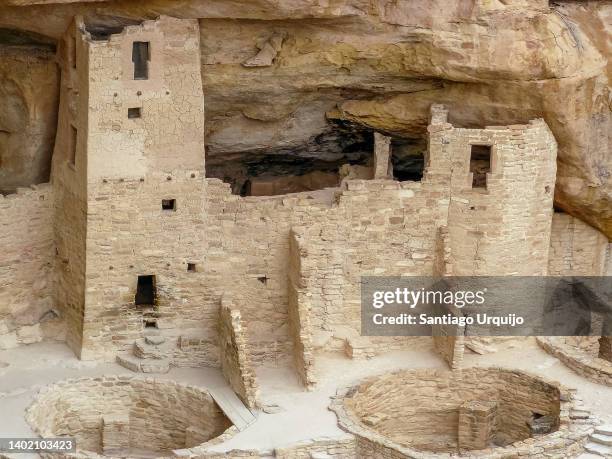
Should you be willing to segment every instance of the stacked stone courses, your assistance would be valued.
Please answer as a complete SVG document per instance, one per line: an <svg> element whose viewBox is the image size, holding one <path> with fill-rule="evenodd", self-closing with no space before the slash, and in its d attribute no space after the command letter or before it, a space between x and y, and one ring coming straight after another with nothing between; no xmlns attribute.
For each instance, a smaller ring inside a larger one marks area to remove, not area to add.
<svg viewBox="0 0 612 459"><path fill-rule="evenodd" d="M521 457L538 458L547 457L559 459L573 457L578 453L592 428L590 424L577 424L570 419L569 413L573 405L572 393L555 382L543 380L520 371L497 368L471 368L458 372L431 370L405 370L367 379L358 385L339 389L330 408L338 415L340 427L357 436L357 457L367 457L424 459L439 457L476 457L502 459ZM459 452L457 443L463 430L459 427L461 406L467 401L484 400L498 404L493 426L495 441L486 448ZM527 432L527 420L533 412L551 415L559 420L552 433L533 437Z"/></svg>
<svg viewBox="0 0 612 459"><path fill-rule="evenodd" d="M397 349L411 345L411 339L361 339L359 284L362 275L431 275L452 272L456 275L497 274L543 274L547 272L555 172L556 143L542 120L519 126L463 129L447 124L445 107L434 105L423 181L400 183L389 178L345 181L340 188L281 196L244 198L231 194L228 184L204 176L203 106L197 22L163 18L123 29L106 40L93 40L78 17L60 49L60 61L65 67L59 130L54 165L56 257L63 260L54 297L66 325L68 342L81 358L110 360L130 350L144 332L143 312L133 305L138 275L154 275L157 289L156 327L174 346L172 363L181 366L219 365L217 320L222 295L230 294L248 332L249 351L254 364L292 354L325 350L368 356L385 349ZM485 191L470 189L470 145L491 144L492 164ZM146 81L132 80L129 53L135 40L151 42L150 77ZM67 159L69 125L78 127L75 165ZM127 109L141 107L142 118L128 119ZM70 64L67 48L76 47L76 69ZM165 199L175 199L175 210L161 210ZM298 267L293 284L286 278L291 266ZM379 136L380 149L389 143ZM312 357L300 358L307 367Z"/></svg>
<svg viewBox="0 0 612 459"><path fill-rule="evenodd" d="M446 121L447 113L443 106L433 105L425 172L422 182L398 182L389 178L345 181L340 188L272 197L242 197L231 194L228 184L204 177L203 102L199 62L197 23L164 18L128 28L104 41L91 40L78 17L59 51L63 65L62 106L53 177L57 284L52 295L66 326L68 343L81 358L110 360L130 350L144 332L142 312L133 306L138 275L154 275L157 283L156 328L174 344L172 363L181 366L219 365L217 319L222 295L229 292L248 331L249 352L255 364L292 354L330 350L358 357L413 345L410 339L361 339L359 284L362 275L411 275L544 274L563 261L561 256L549 260L556 144L544 122L538 120L527 125L473 129L455 128ZM487 143L492 148L492 164L485 190L471 189L470 146ZM129 50L133 41L151 41L151 78L143 82L131 79ZM68 161L69 125L78 124L75 165ZM74 38L77 63L74 69L65 53ZM142 109L142 118L128 119L127 110L135 105ZM176 210L162 211L161 201L175 198ZM569 227L557 224L555 234L567 234ZM310 365L314 357L305 357L299 367ZM294 268L297 284L286 277ZM555 235L555 245L564 237Z"/></svg>
<svg viewBox="0 0 612 459"><path fill-rule="evenodd" d="M124 456L131 451L153 451L165 457L173 455L172 450L195 447L219 436L231 428L231 424L205 389L164 381L121 376L111 377L89 378L66 380L42 389L26 414L26 419L36 432L45 437L64 435L74 437L78 444L77 457L85 457L92 452L94 456L102 453L113 442L112 450ZM115 424L114 430L119 430L118 423L123 433L116 437L108 430L108 424ZM111 438L103 436L111 433Z"/></svg>
<svg viewBox="0 0 612 459"><path fill-rule="evenodd" d="M542 118L520 125L467 128L452 126L444 105L432 104L423 177L421 181L395 181L390 166L393 144L390 137L376 132L370 178L345 178L338 187L286 195L242 197L233 193L229 184L205 175L205 102L198 21L161 16L102 37L93 32L85 19L77 16L58 45L57 60L62 70L58 127L50 182L0 198L0 238L7 249L0 255L0 299L5 305L0 313L0 350L47 339L65 342L80 359L120 363L136 372L177 367L217 367L243 404L254 410L260 407L256 369L263 364L289 359L301 385L310 391L318 388L317 356L333 352L358 361L391 351L419 348L424 338L361 336L361 280L363 276L494 276L601 275L605 272L607 238L575 217L554 212L557 143ZM318 438L269 450L251 449L222 453L211 447L230 438L237 430L205 389L152 379L113 376L63 381L42 390L26 414L31 427L42 436L74 435L80 446L75 454L43 454L56 459L128 456L146 450L162 457L217 458L421 458L458 456L492 458L539 457L562 458L579 452L591 426L574 424L569 417L573 396L561 386L515 370L464 368L465 337L439 336L433 346L453 371L424 370L389 373L341 390L331 405L344 431L339 438ZM597 382L611 384L605 359L593 359L561 339L540 339L540 345L576 371ZM478 185L470 165L474 149L487 148L491 159L484 186ZM132 49L147 42L147 79L135 78ZM551 433L534 435L529 423L542 417L554 420ZM146 277L152 293L145 305L136 301ZM131 367L127 358L134 355L143 362Z"/></svg>

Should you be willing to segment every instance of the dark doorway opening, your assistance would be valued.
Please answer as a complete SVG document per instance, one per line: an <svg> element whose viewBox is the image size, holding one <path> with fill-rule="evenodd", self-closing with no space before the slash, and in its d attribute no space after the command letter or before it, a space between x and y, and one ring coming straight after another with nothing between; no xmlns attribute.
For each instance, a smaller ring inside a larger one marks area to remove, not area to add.
<svg viewBox="0 0 612 459"><path fill-rule="evenodd" d="M473 175L472 182L472 188L487 188L487 173L490 173L491 169L491 145L471 145L470 167L470 171Z"/></svg>
<svg viewBox="0 0 612 459"><path fill-rule="evenodd" d="M132 57L132 61L134 64L134 80L147 80L149 75L149 70L148 66L150 58L149 42L133 42Z"/></svg>
<svg viewBox="0 0 612 459"><path fill-rule="evenodd" d="M391 162L393 170L393 176L395 180L402 181L422 181L424 170L424 154L427 149L427 143L426 139L392 138L391 145Z"/></svg>
<svg viewBox="0 0 612 459"><path fill-rule="evenodd" d="M155 305L156 301L156 284L154 275L142 275L138 277L137 289L135 297L135 305L139 305L150 306Z"/></svg>

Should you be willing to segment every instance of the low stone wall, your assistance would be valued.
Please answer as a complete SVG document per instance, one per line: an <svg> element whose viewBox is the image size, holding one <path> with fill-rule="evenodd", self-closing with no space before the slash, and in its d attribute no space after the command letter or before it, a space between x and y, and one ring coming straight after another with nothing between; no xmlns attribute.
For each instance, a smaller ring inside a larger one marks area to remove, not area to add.
<svg viewBox="0 0 612 459"><path fill-rule="evenodd" d="M249 352L247 344L247 334L241 323L241 315L239 310L233 309L231 304L227 299L223 299L220 310L219 331L219 340L221 369L225 378L241 400L250 408L256 408L258 388L254 370L250 362Z"/></svg>
<svg viewBox="0 0 612 459"><path fill-rule="evenodd" d="M418 459L448 457L449 452L459 457L504 458L528 457L532 458L551 457L569 457L580 450L592 428L589 424L573 425L568 416L572 405L570 392L556 383L544 380L519 371L496 368L472 368L456 372L427 369L402 371L367 379L357 386L340 389L330 407L338 416L340 427L358 437L357 458L373 457L389 459L408 458ZM495 441L504 445L466 452L459 450L457 441L460 405L469 400L493 402L497 405L497 415L493 425ZM532 415L551 416L557 419L556 431L544 435L530 436L526 420ZM443 452L439 446L446 441L448 448Z"/></svg>
<svg viewBox="0 0 612 459"><path fill-rule="evenodd" d="M275 449L275 457L281 459L315 459L320 458L349 459L353 459L356 454L356 442L354 438L344 440L315 440L298 443L287 447Z"/></svg>
<svg viewBox="0 0 612 459"><path fill-rule="evenodd" d="M194 454L182 456L192 459L239 459L243 458L258 459L268 459L273 457L277 459L353 459L357 457L356 442L355 437L340 439L320 438L296 443L283 447L279 447L274 449L264 450L253 449L249 450L232 450L224 452L201 451L201 448L189 450Z"/></svg>
<svg viewBox="0 0 612 459"><path fill-rule="evenodd" d="M596 383L612 386L612 363L594 356L585 350L580 348L568 345L564 341L564 337L538 337L537 342L545 351L556 357L560 360L568 367L577 373Z"/></svg>
<svg viewBox="0 0 612 459"><path fill-rule="evenodd" d="M312 308L309 300L312 296L313 281L309 275L313 270L313 255L303 245L302 229L294 228L290 233L290 261L288 279L289 286L288 305L288 321L294 349L293 356L297 373L303 385L309 390L314 390L317 381L314 360L315 351L313 341L313 329L310 318ZM318 267L326 270L333 269L333 265L326 259L325 268ZM315 261L315 267L320 266Z"/></svg>
<svg viewBox="0 0 612 459"><path fill-rule="evenodd" d="M144 379L124 376L111 376L107 377L74 379L62 381L42 389L34 402L27 410L26 419L33 429L43 437L68 436L76 438L78 449L77 453L65 455L55 454L45 455L57 459L68 457L97 457L101 454L111 454L115 457L120 449L123 456L131 450L145 451L163 456L171 456L173 450L194 447L215 440L225 432L231 432L232 424L221 411L207 391L202 388L148 378Z"/></svg>
<svg viewBox="0 0 612 459"><path fill-rule="evenodd" d="M19 188L16 193L5 196L0 194L0 279L0 350L12 348L22 344L29 344L41 341L45 338L64 340L63 323L57 316L53 299L53 271L55 259L53 248L53 192L49 183L28 188Z"/></svg>

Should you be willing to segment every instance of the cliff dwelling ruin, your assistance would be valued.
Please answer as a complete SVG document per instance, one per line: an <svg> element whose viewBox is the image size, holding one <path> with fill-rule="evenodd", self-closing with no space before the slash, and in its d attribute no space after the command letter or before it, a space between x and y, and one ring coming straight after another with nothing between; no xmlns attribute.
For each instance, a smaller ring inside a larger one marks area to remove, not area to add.
<svg viewBox="0 0 612 459"><path fill-rule="evenodd" d="M363 278L543 277L607 279L612 273L610 183L610 43L612 5L604 1L410 1L262 2L7 0L0 7L0 340L0 459L20 457L3 438L75 439L73 451L36 451L32 458L281 458L285 459L574 458L612 457L612 323L597 315L588 336L469 336L466 331L418 336L370 336L363 327Z"/></svg>

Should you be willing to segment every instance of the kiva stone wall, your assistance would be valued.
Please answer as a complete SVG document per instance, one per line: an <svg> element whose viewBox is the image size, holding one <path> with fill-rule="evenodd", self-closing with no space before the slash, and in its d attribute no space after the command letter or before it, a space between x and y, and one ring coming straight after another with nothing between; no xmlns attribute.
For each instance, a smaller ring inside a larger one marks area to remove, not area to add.
<svg viewBox="0 0 612 459"><path fill-rule="evenodd" d="M379 457L384 459L447 457L450 452L459 457L502 458L524 457L529 458L561 458L572 457L582 450L582 444L592 430L592 425L572 424L568 414L573 402L571 392L556 383L518 371L498 368L471 368L456 372L433 370L406 370L367 379L359 385L339 390L330 408L337 413L341 427L357 436L357 458ZM497 411L492 437L498 447L490 445L484 449L461 452L457 449L459 412L463 403L480 400L495 401ZM549 415L559 420L552 433L534 436L525 436L526 422L532 418L533 413ZM447 452L439 451L443 446L441 439L447 439ZM441 422L456 422L452 428ZM503 419L511 413L510 420Z"/></svg>
<svg viewBox="0 0 612 459"><path fill-rule="evenodd" d="M40 341L45 338L64 339L63 324L59 318L53 299L54 278L53 211L53 191L51 185L46 184L27 188L19 188L16 193L5 196L0 195L0 283L0 349L12 348L22 344L28 344Z"/></svg>
<svg viewBox="0 0 612 459"><path fill-rule="evenodd" d="M172 450L193 447L206 442L222 434L231 427L231 423L220 410L206 389L183 385L174 382L118 376L96 378L85 378L62 381L42 389L26 413L26 419L35 431L45 438L63 435L75 437L80 451L102 454L104 445L116 450L119 440L133 449L168 455ZM116 432L109 438L104 438L104 433L111 434L111 430L121 430L123 434ZM115 429L109 429L109 424L115 424ZM129 453L123 449L123 454Z"/></svg>
<svg viewBox="0 0 612 459"><path fill-rule="evenodd" d="M495 431L497 418L497 402L484 400L468 400L459 407L458 446L460 450L471 450L486 449L491 445Z"/></svg>
<svg viewBox="0 0 612 459"><path fill-rule="evenodd" d="M239 398L250 408L255 408L257 405L258 387L254 370L251 364L246 334L241 321L241 315L239 310L233 309L231 301L224 298L219 311L219 334L220 362L223 375Z"/></svg>
<svg viewBox="0 0 612 459"><path fill-rule="evenodd" d="M536 414L560 419L560 393L557 387L520 372L506 370L471 368L456 372L447 372L431 370L402 371L371 379L357 387L344 401L346 408L357 416L363 425L399 444L417 449L437 452L457 450L458 446L466 449L470 443L458 444L461 407L467 402L496 402L496 415L491 421L489 437L500 447L531 437L527 422Z"/></svg>
<svg viewBox="0 0 612 459"><path fill-rule="evenodd" d="M318 459L316 458L326 459L330 458L335 459L354 459L356 452L356 442L354 438L340 440L315 439L310 441L301 442L290 446L274 449L275 457L281 459Z"/></svg>

